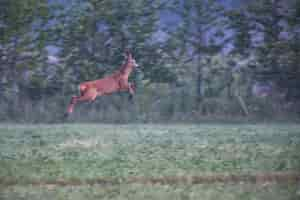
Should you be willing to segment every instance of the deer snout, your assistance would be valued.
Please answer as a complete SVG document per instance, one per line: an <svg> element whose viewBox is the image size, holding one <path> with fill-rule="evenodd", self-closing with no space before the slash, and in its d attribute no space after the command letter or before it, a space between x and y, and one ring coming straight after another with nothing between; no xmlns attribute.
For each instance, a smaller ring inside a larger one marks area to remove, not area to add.
<svg viewBox="0 0 300 200"><path fill-rule="evenodd" d="M132 63L134 67L139 67L139 66L133 58Z"/></svg>

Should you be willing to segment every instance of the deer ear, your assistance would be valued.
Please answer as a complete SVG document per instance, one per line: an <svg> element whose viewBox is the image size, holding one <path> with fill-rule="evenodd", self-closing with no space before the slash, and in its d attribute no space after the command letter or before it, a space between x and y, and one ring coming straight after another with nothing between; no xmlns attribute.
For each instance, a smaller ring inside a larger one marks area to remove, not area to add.
<svg viewBox="0 0 300 200"><path fill-rule="evenodd" d="M127 60L128 59L132 59L132 55L128 49L125 53L126 53Z"/></svg>
<svg viewBox="0 0 300 200"><path fill-rule="evenodd" d="M126 56L129 56L130 54L130 53L129 49L126 49L125 52Z"/></svg>

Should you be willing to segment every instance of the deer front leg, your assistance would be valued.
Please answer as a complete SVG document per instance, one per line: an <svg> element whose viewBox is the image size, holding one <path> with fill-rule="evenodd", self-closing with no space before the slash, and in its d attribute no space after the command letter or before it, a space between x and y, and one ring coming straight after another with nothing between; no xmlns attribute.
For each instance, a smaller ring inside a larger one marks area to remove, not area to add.
<svg viewBox="0 0 300 200"><path fill-rule="evenodd" d="M124 79L120 79L119 82L120 91L128 91L130 95L129 94L129 99L130 101L133 97L133 96L135 93L134 89L134 85L133 84L128 82L128 80Z"/></svg>
<svg viewBox="0 0 300 200"><path fill-rule="evenodd" d="M129 83L128 86L129 94L130 92L129 100L132 100L133 96L135 93L135 85L133 83Z"/></svg>
<svg viewBox="0 0 300 200"><path fill-rule="evenodd" d="M134 95L135 93L135 85L133 83L129 83L128 88L130 94Z"/></svg>

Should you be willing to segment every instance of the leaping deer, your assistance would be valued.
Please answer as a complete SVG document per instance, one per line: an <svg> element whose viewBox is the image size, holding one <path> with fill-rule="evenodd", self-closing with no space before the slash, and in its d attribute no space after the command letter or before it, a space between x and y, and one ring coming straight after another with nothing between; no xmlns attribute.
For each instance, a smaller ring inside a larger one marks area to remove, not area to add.
<svg viewBox="0 0 300 200"><path fill-rule="evenodd" d="M122 65L120 69L113 73L101 79L90 81L84 82L79 84L79 88L80 96L73 96L68 106L66 116L72 113L76 104L76 103L84 101L90 101L91 102L95 100L97 96L107 95L115 92L124 91L128 91L131 98L135 92L135 88L133 83L128 83L128 79L131 73L138 65L133 57L129 51L126 51L126 62Z"/></svg>

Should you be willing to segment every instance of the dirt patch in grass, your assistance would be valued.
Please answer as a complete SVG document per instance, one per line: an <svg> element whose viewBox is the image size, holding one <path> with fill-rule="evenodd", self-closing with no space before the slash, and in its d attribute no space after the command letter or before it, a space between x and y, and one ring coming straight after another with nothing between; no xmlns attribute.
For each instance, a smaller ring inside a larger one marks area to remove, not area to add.
<svg viewBox="0 0 300 200"><path fill-rule="evenodd" d="M289 182L300 182L300 173L296 172L273 172L271 173L243 174L217 174L197 176L179 176L157 177L131 177L122 180L118 179L108 178L99 178L83 180L77 179L73 179L65 180L67 179L47 180L23 180L21 181L4 178L0 179L0 185L5 186L25 185L53 187L54 186L70 186L93 185L108 185L131 184L159 184L163 185L182 184L200 184L223 183L246 183L263 184L273 182L280 183Z"/></svg>

